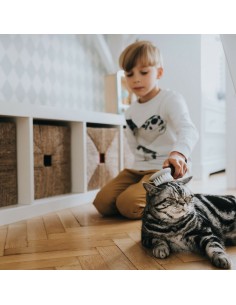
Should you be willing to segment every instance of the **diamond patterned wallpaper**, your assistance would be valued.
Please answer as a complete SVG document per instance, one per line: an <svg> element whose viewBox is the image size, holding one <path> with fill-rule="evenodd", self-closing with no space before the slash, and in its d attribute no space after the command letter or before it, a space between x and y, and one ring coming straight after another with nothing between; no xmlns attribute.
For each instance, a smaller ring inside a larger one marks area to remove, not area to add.
<svg viewBox="0 0 236 305"><path fill-rule="evenodd" d="M0 35L0 103L8 103L15 102L25 104L42 105L58 107L77 108L96 111L104 111L105 107L104 100L104 79L105 71L99 57L93 45L90 35Z"/></svg>

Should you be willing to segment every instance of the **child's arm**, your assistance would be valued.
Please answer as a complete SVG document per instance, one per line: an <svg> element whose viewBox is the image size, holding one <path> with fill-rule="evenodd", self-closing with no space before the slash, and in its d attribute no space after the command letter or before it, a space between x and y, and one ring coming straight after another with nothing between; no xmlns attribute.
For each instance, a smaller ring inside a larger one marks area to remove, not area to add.
<svg viewBox="0 0 236 305"><path fill-rule="evenodd" d="M198 139L198 132L191 120L188 109L186 103L184 99L180 94L176 94L175 99L166 102L166 109L169 122L172 126L176 133L176 140L168 157L163 164L163 168L173 165L175 171L173 176L175 179L180 178L186 173L187 169L187 160L191 153L193 148L196 143Z"/></svg>

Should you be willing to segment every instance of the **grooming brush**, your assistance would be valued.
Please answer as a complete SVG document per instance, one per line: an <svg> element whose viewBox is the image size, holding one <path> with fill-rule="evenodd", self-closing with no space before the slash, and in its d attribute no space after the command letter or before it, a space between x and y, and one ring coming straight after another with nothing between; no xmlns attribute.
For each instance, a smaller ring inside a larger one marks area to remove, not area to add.
<svg viewBox="0 0 236 305"><path fill-rule="evenodd" d="M165 168L153 174L149 179L149 181L153 182L156 186L160 185L167 182L173 181L174 179L171 174L172 170L169 166L168 168Z"/></svg>

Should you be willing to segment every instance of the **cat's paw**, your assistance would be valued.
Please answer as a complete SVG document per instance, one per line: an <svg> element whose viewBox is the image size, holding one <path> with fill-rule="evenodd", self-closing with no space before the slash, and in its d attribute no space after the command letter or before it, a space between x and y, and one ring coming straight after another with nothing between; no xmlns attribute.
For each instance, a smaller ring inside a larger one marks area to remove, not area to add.
<svg viewBox="0 0 236 305"><path fill-rule="evenodd" d="M230 269L231 267L231 262L228 256L224 253L215 253L212 258L212 262L216 267L224 269Z"/></svg>
<svg viewBox="0 0 236 305"><path fill-rule="evenodd" d="M169 247L164 245L157 245L159 246L155 246L153 249L153 254L155 257L163 259L169 256L170 252Z"/></svg>

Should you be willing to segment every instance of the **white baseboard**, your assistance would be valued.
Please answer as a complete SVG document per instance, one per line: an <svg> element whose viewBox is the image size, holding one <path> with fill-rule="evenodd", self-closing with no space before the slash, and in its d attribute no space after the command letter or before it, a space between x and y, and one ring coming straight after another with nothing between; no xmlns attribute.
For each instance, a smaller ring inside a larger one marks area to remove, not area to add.
<svg viewBox="0 0 236 305"><path fill-rule="evenodd" d="M1 208L0 219L0 225L4 225L24 220L43 215L52 212L58 211L63 209L70 208L91 202L92 202L96 195L99 190L94 190L96 191L91 191L86 193L76 194L62 195L49 198L35 200L32 204L24 205L17 205L5 207Z"/></svg>

